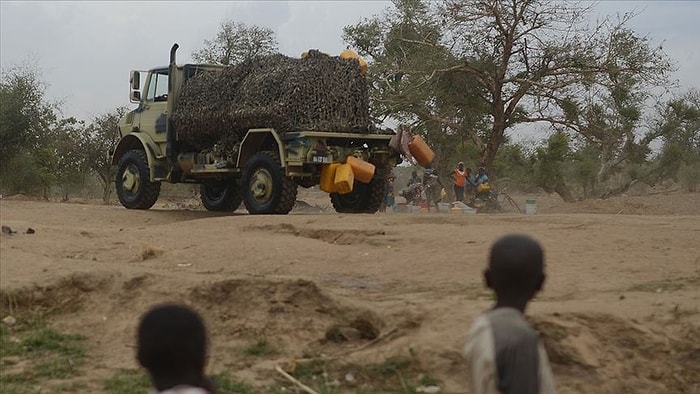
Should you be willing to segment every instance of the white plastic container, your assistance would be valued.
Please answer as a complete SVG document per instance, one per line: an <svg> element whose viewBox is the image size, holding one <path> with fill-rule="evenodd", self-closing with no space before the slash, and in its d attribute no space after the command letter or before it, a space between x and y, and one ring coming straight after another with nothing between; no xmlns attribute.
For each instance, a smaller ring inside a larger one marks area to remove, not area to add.
<svg viewBox="0 0 700 394"><path fill-rule="evenodd" d="M536 200L526 200L525 207L525 214L528 215L536 214L537 210Z"/></svg>

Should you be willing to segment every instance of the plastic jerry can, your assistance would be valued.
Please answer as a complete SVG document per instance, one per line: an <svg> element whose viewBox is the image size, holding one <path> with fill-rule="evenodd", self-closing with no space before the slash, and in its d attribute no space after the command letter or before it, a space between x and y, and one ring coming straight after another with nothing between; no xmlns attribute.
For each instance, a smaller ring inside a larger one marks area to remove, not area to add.
<svg viewBox="0 0 700 394"><path fill-rule="evenodd" d="M430 148L420 135L413 135L409 144L409 151L421 166L426 167L430 166L435 158L435 154L431 148Z"/></svg>
<svg viewBox="0 0 700 394"><path fill-rule="evenodd" d="M346 160L346 164L349 164L352 168L355 180L364 183L369 183L373 177L375 172L375 166L373 164L353 156L348 156Z"/></svg>
<svg viewBox="0 0 700 394"><path fill-rule="evenodd" d="M349 164L341 164L336 168L335 175L335 182L334 182L336 189L339 194L346 194L352 192L353 188L354 180L354 176L352 168Z"/></svg>
<svg viewBox="0 0 700 394"><path fill-rule="evenodd" d="M320 189L328 193L335 193L338 191L335 185L335 178L337 167L341 165L341 163L331 163L322 165L319 186Z"/></svg>

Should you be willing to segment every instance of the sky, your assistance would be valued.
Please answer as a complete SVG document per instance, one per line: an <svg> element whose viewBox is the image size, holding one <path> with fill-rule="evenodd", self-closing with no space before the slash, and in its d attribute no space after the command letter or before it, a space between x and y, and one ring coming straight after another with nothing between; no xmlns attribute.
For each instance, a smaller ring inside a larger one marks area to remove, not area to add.
<svg viewBox="0 0 700 394"><path fill-rule="evenodd" d="M123 105L129 106L129 71L167 65L171 44L179 43L178 63L191 62L191 52L204 47L204 40L214 39L222 21L229 20L271 28L276 34L280 52L289 56L299 56L304 50L317 49L330 54L338 54L347 46L342 40L342 28L379 13L392 4L387 1L141 1L12 1L0 0L0 65L3 69L28 63L38 65L42 80L47 83L46 98L52 101L60 101L63 115L87 120ZM696 22L700 14L700 1L601 1L596 6L593 17L635 11L639 13L629 24L638 34L649 37L653 45L662 44L666 52L677 64L678 70L674 75L683 89L700 86L700 25Z"/></svg>

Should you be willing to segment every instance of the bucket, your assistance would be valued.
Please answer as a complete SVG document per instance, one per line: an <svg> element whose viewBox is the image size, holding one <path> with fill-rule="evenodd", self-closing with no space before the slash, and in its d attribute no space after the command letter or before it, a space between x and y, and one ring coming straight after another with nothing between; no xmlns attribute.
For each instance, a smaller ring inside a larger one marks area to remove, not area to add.
<svg viewBox="0 0 700 394"><path fill-rule="evenodd" d="M375 171L375 165L354 156L348 156L346 160L346 164L348 164L352 167L355 179L360 182L365 183L370 183L374 175Z"/></svg>
<svg viewBox="0 0 700 394"><path fill-rule="evenodd" d="M525 207L525 214L536 214L537 209L536 200L526 200Z"/></svg>
<svg viewBox="0 0 700 394"><path fill-rule="evenodd" d="M409 151L421 166L426 167L430 166L435 158L435 154L431 148L427 144L420 135L413 135L409 144Z"/></svg>
<svg viewBox="0 0 700 394"><path fill-rule="evenodd" d="M352 168L349 164L342 164L337 167L335 174L335 181L334 183L338 193L341 194L347 194L352 192L354 183L354 176Z"/></svg>
<svg viewBox="0 0 700 394"><path fill-rule="evenodd" d="M320 189L328 193L335 193L338 191L335 185L335 177L337 168L342 163L331 163L322 165L319 186Z"/></svg>

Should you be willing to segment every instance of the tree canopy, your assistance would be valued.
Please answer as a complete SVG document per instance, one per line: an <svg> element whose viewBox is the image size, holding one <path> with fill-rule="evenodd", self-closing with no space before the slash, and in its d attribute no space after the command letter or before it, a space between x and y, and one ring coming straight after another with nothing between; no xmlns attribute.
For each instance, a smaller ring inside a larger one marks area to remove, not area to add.
<svg viewBox="0 0 700 394"><path fill-rule="evenodd" d="M595 104L618 103L614 123L620 127L604 127L602 132L610 134L616 142L629 136L622 129L633 130L632 102L638 103L650 86L663 84L671 65L660 47L653 47L646 38L638 36L626 26L629 16L616 20L608 18L589 26L591 8L575 2L552 2L544 0L443 0L436 3L419 0L394 0L394 8L344 29L344 39L362 54L370 58L374 97L383 115L411 121L433 142L444 145L439 134L453 135L452 145L465 136L478 151L482 163L491 169L500 147L508 141L508 135L516 126L544 122L551 130L572 131L591 137L593 118L584 118L583 113L595 114Z"/></svg>
<svg viewBox="0 0 700 394"><path fill-rule="evenodd" d="M230 20L226 20L220 24L220 29L217 33L216 37L211 40L205 40L203 48L192 53L194 60L201 63L206 63L228 65L233 65L258 56L273 53L277 51L277 43L274 31L268 28L256 26L249 26L243 23Z"/></svg>

